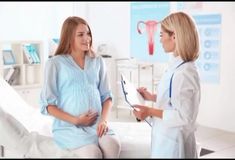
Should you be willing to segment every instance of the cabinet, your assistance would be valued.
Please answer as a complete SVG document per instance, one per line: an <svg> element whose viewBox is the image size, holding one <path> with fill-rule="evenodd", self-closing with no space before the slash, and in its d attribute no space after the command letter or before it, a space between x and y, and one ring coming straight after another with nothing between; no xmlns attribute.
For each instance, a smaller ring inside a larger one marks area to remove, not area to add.
<svg viewBox="0 0 235 160"><path fill-rule="evenodd" d="M40 88L42 83L43 68L43 45L42 41L0 41L0 74L5 80L9 80L9 77L11 77L9 83L22 97L27 102L32 105L37 106L39 97ZM27 56L25 46L32 46L35 55L29 54L33 57L28 57ZM29 58L34 59L31 62Z"/></svg>
<svg viewBox="0 0 235 160"><path fill-rule="evenodd" d="M16 90L19 95L31 106L35 108L40 108L39 99L41 91L41 87L31 87L27 88L17 88Z"/></svg>
<svg viewBox="0 0 235 160"><path fill-rule="evenodd" d="M154 93L154 65L150 63L146 63L137 61L135 59L131 59L126 58L122 59L116 59L116 79L117 87L115 95L116 93L116 100L114 104L115 104L116 108L116 116L118 119L118 110L121 109L131 109L125 101L124 95L122 91L121 83L120 82L121 78L120 74L122 74L127 78L128 78L131 83L133 83L136 88L138 88L142 86L147 88L150 92ZM153 106L153 103L151 102L146 101L146 105L151 106ZM130 113L131 115L131 110Z"/></svg>

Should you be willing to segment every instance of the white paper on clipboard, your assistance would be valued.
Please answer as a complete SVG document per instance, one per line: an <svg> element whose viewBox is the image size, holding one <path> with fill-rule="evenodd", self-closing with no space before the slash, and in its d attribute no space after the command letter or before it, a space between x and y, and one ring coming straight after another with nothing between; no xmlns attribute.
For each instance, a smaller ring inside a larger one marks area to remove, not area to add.
<svg viewBox="0 0 235 160"><path fill-rule="evenodd" d="M121 80L123 92L125 96L126 102L127 100L129 104L132 105L138 104L139 105L143 105L145 104L145 100L144 99L136 89L136 88L133 84L129 82L127 78L122 74L121 75Z"/></svg>
<svg viewBox="0 0 235 160"><path fill-rule="evenodd" d="M141 94L137 91L134 85L127 80L123 74L121 74L121 83L123 92L125 97L125 101L134 109L134 105L136 104L140 105L144 105L145 103L145 101ZM150 121L152 121L148 118L144 120L147 122L150 126L152 126Z"/></svg>

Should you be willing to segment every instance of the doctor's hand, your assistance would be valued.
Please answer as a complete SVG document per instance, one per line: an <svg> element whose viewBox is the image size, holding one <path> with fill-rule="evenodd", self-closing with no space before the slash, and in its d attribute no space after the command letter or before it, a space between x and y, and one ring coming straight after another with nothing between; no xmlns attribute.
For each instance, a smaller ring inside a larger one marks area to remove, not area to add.
<svg viewBox="0 0 235 160"><path fill-rule="evenodd" d="M145 100L154 101L155 101L155 96L148 91L147 90L145 87L141 87L137 89L137 90L142 96Z"/></svg>
<svg viewBox="0 0 235 160"><path fill-rule="evenodd" d="M149 107L145 106L138 105L134 105L134 108L133 113L135 116L137 118L141 120L143 120L147 117L149 116Z"/></svg>
<svg viewBox="0 0 235 160"><path fill-rule="evenodd" d="M89 126L93 125L96 121L98 117L98 112L90 111L90 110L87 112L82 114L77 118L77 122L76 125L79 126Z"/></svg>
<svg viewBox="0 0 235 160"><path fill-rule="evenodd" d="M105 135L108 130L108 128L107 121L102 119L98 122L97 129L97 133L98 137L103 137L101 136Z"/></svg>

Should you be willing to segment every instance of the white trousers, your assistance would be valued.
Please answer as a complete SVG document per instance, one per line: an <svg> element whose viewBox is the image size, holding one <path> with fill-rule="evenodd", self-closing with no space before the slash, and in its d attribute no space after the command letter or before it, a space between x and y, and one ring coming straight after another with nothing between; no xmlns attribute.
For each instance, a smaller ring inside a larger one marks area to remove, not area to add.
<svg viewBox="0 0 235 160"><path fill-rule="evenodd" d="M96 144L92 144L88 145L75 149L69 149L69 151L73 153L72 157L85 158L119 158L121 147L120 142L117 136L118 135L105 135L100 138L99 139L98 147Z"/></svg>

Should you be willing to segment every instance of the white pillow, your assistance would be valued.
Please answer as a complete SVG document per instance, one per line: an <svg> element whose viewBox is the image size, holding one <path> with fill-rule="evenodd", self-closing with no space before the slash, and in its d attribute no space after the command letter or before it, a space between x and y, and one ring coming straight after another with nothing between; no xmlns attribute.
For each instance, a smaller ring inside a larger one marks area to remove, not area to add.
<svg viewBox="0 0 235 160"><path fill-rule="evenodd" d="M58 157L56 158L65 157L71 157L72 153L72 152L65 150L60 149L54 142L52 137L44 136L37 133L39 132L30 132L18 121L12 116L4 111L0 105L0 145L9 150L12 150L22 157L29 158L41 158L45 157L49 158Z"/></svg>
<svg viewBox="0 0 235 160"><path fill-rule="evenodd" d="M27 152L29 148L29 141L25 141L27 138L29 134L28 130L18 121L13 117L9 114L4 111L0 105L0 136L0 144L4 146L4 148L8 148L16 150L18 152L23 154Z"/></svg>
<svg viewBox="0 0 235 160"><path fill-rule="evenodd" d="M52 136L51 130L52 126L52 120L53 120L51 116L46 116L41 114L39 108L35 108L26 103L18 93L1 77L0 78L0 97L1 97L0 101L0 105L2 109L6 113L10 114L13 117L26 128L29 132L34 131L35 131L43 135L50 136Z"/></svg>
<svg viewBox="0 0 235 160"><path fill-rule="evenodd" d="M31 122L29 118L28 117L32 115L35 111L35 108L34 108L27 104L17 92L1 77L0 78L0 97L1 97L0 101L0 105L2 109L4 112L9 114L16 119L25 126L26 129L30 131Z"/></svg>

